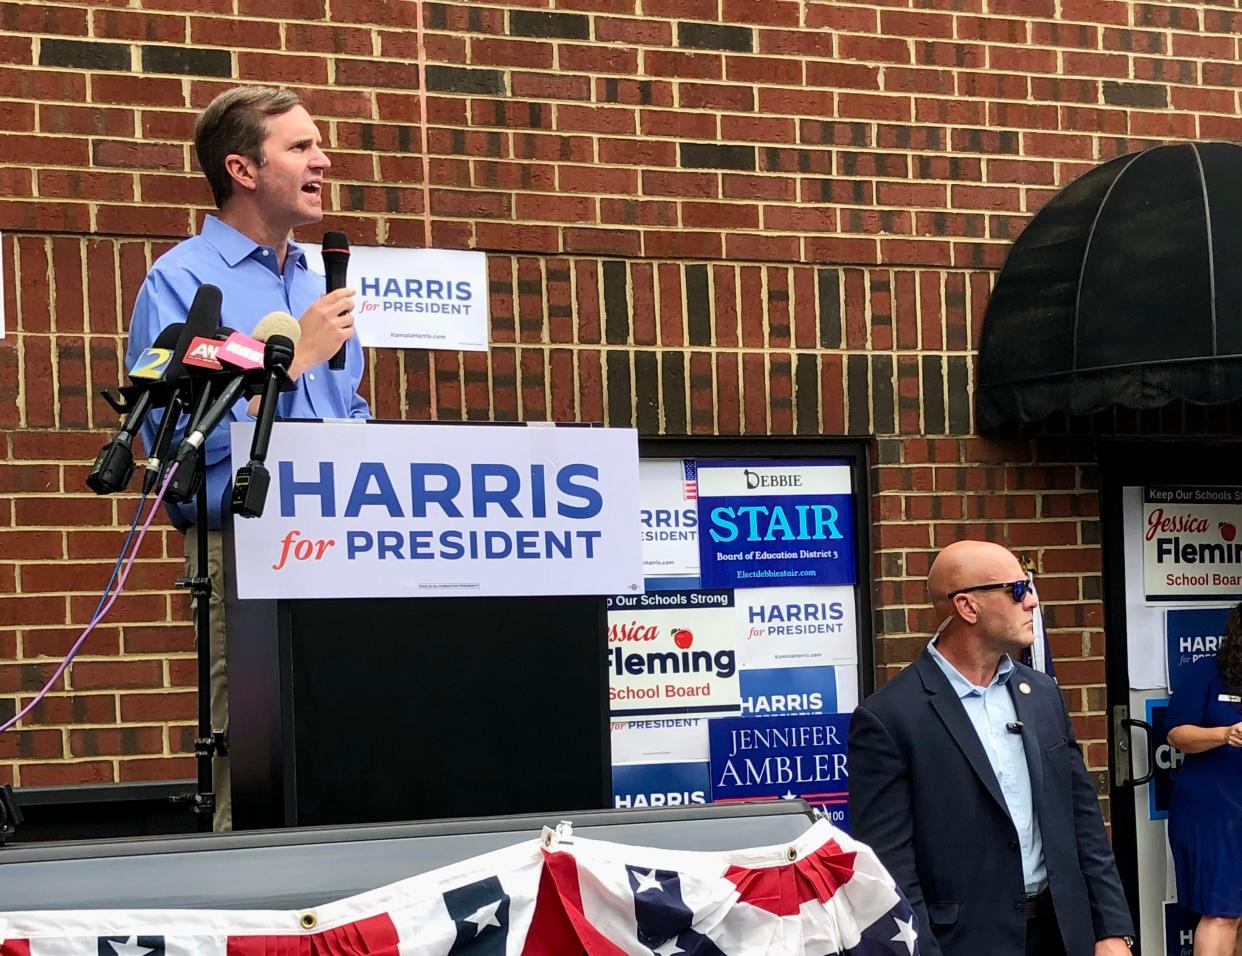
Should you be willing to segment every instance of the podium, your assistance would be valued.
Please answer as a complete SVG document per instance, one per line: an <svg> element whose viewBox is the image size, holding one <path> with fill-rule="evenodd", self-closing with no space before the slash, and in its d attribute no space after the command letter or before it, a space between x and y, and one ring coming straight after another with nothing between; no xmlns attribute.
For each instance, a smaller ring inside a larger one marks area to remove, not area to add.
<svg viewBox="0 0 1242 956"><path fill-rule="evenodd" d="M225 535L232 796L235 829L352 824L542 812L554 807L605 808L612 804L605 594L641 588L636 436L631 430L285 422L274 429L269 461L274 479L262 518L236 519ZM235 457L250 435L234 427Z"/></svg>
<svg viewBox="0 0 1242 956"><path fill-rule="evenodd" d="M235 829L349 824L538 812L559 806L602 809L611 805L605 600L596 596L540 597L238 600L232 585L226 591L233 817Z"/></svg>

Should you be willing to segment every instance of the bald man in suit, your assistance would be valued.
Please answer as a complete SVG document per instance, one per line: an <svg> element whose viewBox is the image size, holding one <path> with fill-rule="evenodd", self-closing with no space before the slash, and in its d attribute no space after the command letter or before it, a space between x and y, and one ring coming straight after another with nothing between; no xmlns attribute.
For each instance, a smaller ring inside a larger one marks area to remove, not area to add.
<svg viewBox="0 0 1242 956"><path fill-rule="evenodd" d="M1098 803L1059 690L1054 680L1014 660L1034 639L1032 613L1038 602L1018 561L1007 549L987 542L962 541L945 548L934 561L927 580L932 603L943 622L920 658L856 708L850 725L850 816L853 836L871 845L909 898L919 920L919 945L924 956L1129 956L1134 928L1099 812Z"/></svg>

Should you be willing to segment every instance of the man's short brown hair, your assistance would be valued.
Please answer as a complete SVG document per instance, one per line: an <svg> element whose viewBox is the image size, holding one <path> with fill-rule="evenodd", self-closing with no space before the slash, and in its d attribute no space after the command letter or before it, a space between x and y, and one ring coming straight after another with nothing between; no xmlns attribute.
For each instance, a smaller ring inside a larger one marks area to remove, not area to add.
<svg viewBox="0 0 1242 956"><path fill-rule="evenodd" d="M300 104L300 97L292 91L262 86L238 86L217 95L196 120L194 135L195 149L199 163L210 185L216 205L221 209L232 194L233 183L224 165L225 157L234 153L242 155L262 166L266 160L261 149L266 136L267 118L280 115Z"/></svg>

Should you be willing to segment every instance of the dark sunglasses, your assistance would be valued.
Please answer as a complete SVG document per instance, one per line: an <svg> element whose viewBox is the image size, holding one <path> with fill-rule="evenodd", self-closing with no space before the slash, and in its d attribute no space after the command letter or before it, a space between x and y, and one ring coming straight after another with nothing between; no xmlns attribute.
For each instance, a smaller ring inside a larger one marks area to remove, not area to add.
<svg viewBox="0 0 1242 956"><path fill-rule="evenodd" d="M1015 603L1021 603L1025 597L1033 589L1030 580L1022 579L1018 581L979 585L963 588L950 593L948 597L953 598L961 594L976 592L1008 589L1011 597Z"/></svg>

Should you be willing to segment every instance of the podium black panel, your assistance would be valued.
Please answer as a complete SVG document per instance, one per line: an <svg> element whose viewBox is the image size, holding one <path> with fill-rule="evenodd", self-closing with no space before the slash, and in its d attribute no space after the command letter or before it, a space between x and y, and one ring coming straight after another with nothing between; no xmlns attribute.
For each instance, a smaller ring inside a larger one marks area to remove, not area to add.
<svg viewBox="0 0 1242 956"><path fill-rule="evenodd" d="M282 656L287 656L282 695L293 736L286 819L292 825L321 825L535 812L558 806L605 808L611 801L604 600L596 597L307 600L282 602L278 615Z"/></svg>
<svg viewBox="0 0 1242 956"><path fill-rule="evenodd" d="M542 812L555 807L606 808L612 805L605 598L592 596L262 600L237 599L231 540L225 542L233 823L237 830L316 825L335 825Z"/></svg>

